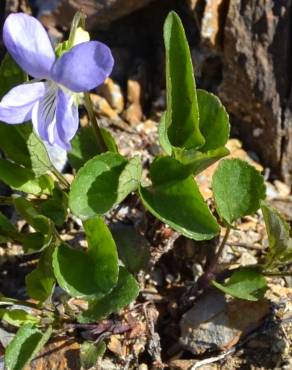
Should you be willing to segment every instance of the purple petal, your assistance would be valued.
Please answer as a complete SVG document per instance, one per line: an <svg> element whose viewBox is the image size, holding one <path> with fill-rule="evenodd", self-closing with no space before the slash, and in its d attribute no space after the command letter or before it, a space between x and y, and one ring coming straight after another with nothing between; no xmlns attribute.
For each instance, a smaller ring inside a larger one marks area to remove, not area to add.
<svg viewBox="0 0 292 370"><path fill-rule="evenodd" d="M3 30L3 37L4 43L8 51L21 68L31 76L41 79L49 77L49 72L55 60L55 54L46 31L40 22L33 17L22 13L17 13L15 14L10 14L6 19Z"/></svg>
<svg viewBox="0 0 292 370"><path fill-rule="evenodd" d="M56 126L56 138L60 141L56 140L56 144L61 147L61 143L63 143L62 147L67 150L71 149L70 141L74 136L78 130L79 122L78 107L74 103L73 99L70 95L65 93L61 88L58 91L57 105L56 116L57 121Z"/></svg>
<svg viewBox="0 0 292 370"><path fill-rule="evenodd" d="M16 87L11 90L5 95L0 103L0 121L12 124L17 124L22 123L31 119L32 111L33 107L37 102L44 94L46 89L45 87L45 83L41 82L37 82L33 83L28 83L20 85Z"/></svg>
<svg viewBox="0 0 292 370"><path fill-rule="evenodd" d="M54 137L54 129L56 122L56 114L57 92L57 85L50 83L45 83L46 88L45 93L42 99L38 100L34 106L32 112L32 120L33 126L35 130L41 139L51 144L52 144Z"/></svg>
<svg viewBox="0 0 292 370"><path fill-rule="evenodd" d="M114 62L110 49L102 43L95 41L89 41L77 45L67 52L63 54L61 58L57 60L52 69L51 74L51 78L57 82L63 85L72 91L77 92L83 92L88 91L103 83L105 79L109 76L112 70Z"/></svg>

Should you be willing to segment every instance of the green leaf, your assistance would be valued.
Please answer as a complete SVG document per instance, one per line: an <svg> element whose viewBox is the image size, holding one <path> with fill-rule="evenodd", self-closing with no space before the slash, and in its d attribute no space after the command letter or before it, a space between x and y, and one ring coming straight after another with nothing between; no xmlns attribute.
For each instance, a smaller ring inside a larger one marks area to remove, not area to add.
<svg viewBox="0 0 292 370"><path fill-rule="evenodd" d="M219 233L219 227L203 198L193 177L185 167L173 158L169 157L162 157L153 162L150 169L150 175L152 182L152 186L148 187L140 187L140 192L141 198L146 208L155 216L185 236L197 240L207 240L212 238Z"/></svg>
<svg viewBox="0 0 292 370"><path fill-rule="evenodd" d="M12 125L0 123L0 147L11 160L32 170L37 177L44 174L53 167L43 144L33 131L31 123ZM7 53L1 64L0 69L1 86L0 89L0 98L2 98L9 90L18 85L27 82L28 80L27 76Z"/></svg>
<svg viewBox="0 0 292 370"><path fill-rule="evenodd" d="M267 289L267 283L265 278L259 269L255 267L245 267L237 270L232 274L229 280L225 284L221 284L215 281L212 281L213 285L225 293L237 298L253 301L257 301L263 297Z"/></svg>
<svg viewBox="0 0 292 370"><path fill-rule="evenodd" d="M55 280L54 274L52 266L52 254L54 250L55 246L51 246L44 251L41 256L38 264L37 268L27 275L25 279L27 292L30 297L38 301L43 302L47 300L51 295L53 291Z"/></svg>
<svg viewBox="0 0 292 370"><path fill-rule="evenodd" d="M0 309L0 318L5 321L9 324L18 327L25 323L38 324L40 320L41 319L21 309Z"/></svg>
<svg viewBox="0 0 292 370"><path fill-rule="evenodd" d="M108 228L100 216L97 216L84 222L84 228L88 243L88 247L87 251L76 250L64 244L55 249L53 256L53 266L55 275L58 282L61 287L72 296L77 297L83 297L90 299L102 296L106 294L116 285L118 277L118 256L115 243Z"/></svg>
<svg viewBox="0 0 292 370"><path fill-rule="evenodd" d="M267 264L269 265L275 262L280 261L283 257L285 260L285 256L287 253L290 255L292 251L291 246L290 231L290 227L288 223L284 219L277 210L267 203L268 202L261 201L261 206L268 236L269 244L269 252L267 258Z"/></svg>
<svg viewBox="0 0 292 370"><path fill-rule="evenodd" d="M109 130L107 130L104 128L100 128L101 134L105 144L106 144L108 151L115 153L118 153L118 148L114 138L111 134Z"/></svg>
<svg viewBox="0 0 292 370"><path fill-rule="evenodd" d="M81 344L80 351L80 359L81 365L83 369L89 369L95 367L98 357L102 357L106 350L106 346L104 342L102 341L98 343L97 344L89 342L85 342Z"/></svg>
<svg viewBox="0 0 292 370"><path fill-rule="evenodd" d="M169 141L172 146L190 149L195 149L202 146L205 141L200 131L199 124L199 112L196 91L195 81L190 51L182 23L178 15L174 12L170 12L166 19L164 26L164 39L166 55L166 76L167 98L166 127Z"/></svg>
<svg viewBox="0 0 292 370"><path fill-rule="evenodd" d="M220 101L218 97L213 94L203 90L197 90L197 96L199 109L200 125L200 130L205 139L205 143L200 149L201 152L205 152L223 147L226 144L229 137L230 131L229 117L224 107Z"/></svg>
<svg viewBox="0 0 292 370"><path fill-rule="evenodd" d="M139 288L137 283L133 276L127 272L127 271L124 267L120 266L119 273L119 278L117 284L112 291L101 299L90 302L88 310L79 315L78 320L79 322L84 323L94 322L106 317L112 313L117 312L125 306L132 302L139 294Z"/></svg>
<svg viewBox="0 0 292 370"><path fill-rule="evenodd" d="M0 99L2 99L5 94L13 87L17 85L21 84L27 80L27 76L26 75L20 68L9 54L7 53L4 57L1 63L0 70L1 85L0 86Z"/></svg>
<svg viewBox="0 0 292 370"><path fill-rule="evenodd" d="M25 366L32 360L46 343L50 337L53 330L50 328L44 333L31 324L24 324L18 331L15 336L6 349L4 358L6 370L23 370Z"/></svg>
<svg viewBox="0 0 292 370"><path fill-rule="evenodd" d="M172 153L172 146L169 141L168 136L166 122L166 111L162 116L160 122L159 121L158 131L159 141L161 146L167 155L171 155Z"/></svg>
<svg viewBox="0 0 292 370"><path fill-rule="evenodd" d="M23 245L25 253L35 253L40 251L44 249L52 243L54 235L54 226L51 220L44 216L40 214L30 201L22 197L18 197L14 199L14 204L16 209L20 214L37 232L28 234L22 235L23 240Z"/></svg>
<svg viewBox="0 0 292 370"><path fill-rule="evenodd" d="M83 220L92 217L97 214L102 214L107 212L116 204L122 201L128 194L137 189L140 179L142 171L140 160L136 156L128 162L124 157L116 153L108 152L97 156L87 162L78 172L75 179L72 184L69 196L69 205L72 211L75 215Z"/></svg>
<svg viewBox="0 0 292 370"><path fill-rule="evenodd" d="M65 221L67 216L68 202L68 197L66 193L62 191L59 187L55 187L53 190L52 195L49 199L41 203L38 207L38 211L50 219L58 226L62 226Z"/></svg>
<svg viewBox="0 0 292 370"><path fill-rule="evenodd" d="M220 159L224 157L230 153L228 149L224 147L219 148L205 152L204 153L193 149L188 150L177 148L174 149L175 154L175 158L188 168L190 172L194 174L195 176L213 164Z"/></svg>
<svg viewBox="0 0 292 370"><path fill-rule="evenodd" d="M132 273L136 273L142 269L146 270L148 266L150 258L150 246L146 238L142 235L131 225L126 225L122 223L114 223L111 229L112 234L115 240L117 246L119 257L126 267L128 271Z"/></svg>
<svg viewBox="0 0 292 370"><path fill-rule="evenodd" d="M212 179L212 187L217 210L220 217L230 224L241 217L252 214L260 207L260 200L265 199L265 186L263 176L252 166L246 162L239 159L226 159L220 163Z"/></svg>
<svg viewBox="0 0 292 370"><path fill-rule="evenodd" d="M91 126L86 126L80 128L75 136L71 142L72 146L70 153L68 153L68 159L71 166L77 170L79 170L88 160L92 159L95 155L101 154L97 145L94 130ZM104 140L107 146L109 151L114 152L118 152L117 147L113 138L109 132L101 127L101 133Z"/></svg>
<svg viewBox="0 0 292 370"><path fill-rule="evenodd" d="M24 168L16 164L4 159L0 158L0 179L8 185L17 190L36 195L46 194L50 194L54 186L53 180L47 175L43 175L39 177L35 177L35 174L29 169Z"/></svg>
<svg viewBox="0 0 292 370"><path fill-rule="evenodd" d="M22 239L21 235L13 224L8 220L6 216L4 216L0 211L0 233L1 237L3 237L8 241L14 240L21 241Z"/></svg>

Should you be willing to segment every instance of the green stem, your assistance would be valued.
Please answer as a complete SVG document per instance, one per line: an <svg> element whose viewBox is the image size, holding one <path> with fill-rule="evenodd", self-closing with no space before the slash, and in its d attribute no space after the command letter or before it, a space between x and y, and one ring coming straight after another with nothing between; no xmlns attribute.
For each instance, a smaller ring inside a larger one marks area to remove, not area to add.
<svg viewBox="0 0 292 370"><path fill-rule="evenodd" d="M72 22L70 32L68 41L69 47L70 49L73 45L77 28L81 26L83 28L85 28L85 14L79 11L75 14L75 15Z"/></svg>
<svg viewBox="0 0 292 370"><path fill-rule="evenodd" d="M263 275L267 276L276 277L283 277L292 276L292 272L276 272L262 271Z"/></svg>
<svg viewBox="0 0 292 370"><path fill-rule="evenodd" d="M91 124L94 130L98 147L100 153L106 152L107 151L107 147L103 139L102 134L95 115L93 108L92 102L89 93L84 93L85 99L85 106L88 113Z"/></svg>
<svg viewBox="0 0 292 370"><path fill-rule="evenodd" d="M54 167L53 168L52 166L51 171L64 187L65 189L69 189L70 187L70 185L66 178Z"/></svg>

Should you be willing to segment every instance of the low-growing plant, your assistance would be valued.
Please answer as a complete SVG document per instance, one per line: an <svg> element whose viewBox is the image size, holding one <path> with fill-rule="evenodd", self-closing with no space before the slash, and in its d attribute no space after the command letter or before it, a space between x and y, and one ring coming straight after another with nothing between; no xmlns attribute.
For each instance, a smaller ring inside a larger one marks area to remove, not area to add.
<svg viewBox="0 0 292 370"><path fill-rule="evenodd" d="M37 267L26 276L26 291L30 301L20 301L2 296L0 302L2 307L0 312L3 322L19 328L5 352L5 367L10 370L23 369L36 355L51 337L70 326L94 324L128 305L138 296L139 288L134 275L141 267L139 252L132 250L132 260L122 248L117 249L118 235L114 239L104 217L134 191L149 212L181 234L196 241L211 240L219 235L221 226L225 228L225 235L213 259L198 282L197 289L203 289L212 284L227 294L243 299L256 300L263 296L267 288L265 276L283 274L287 264L292 258L292 245L289 226L277 212L265 202L265 188L263 176L253 167L240 159L223 159L213 177L212 187L215 201L216 215L212 213L203 198L195 179L197 174L230 153L225 146L229 137L229 117L224 107L215 95L196 88L190 52L182 23L177 14L171 11L165 22L164 35L166 66L167 108L159 125L159 140L162 153L151 163L148 183L141 182L142 166L139 157L125 158L120 154L113 138L107 130L99 127L88 92L103 82L111 72L113 65L112 53L104 44L90 40L84 24L84 16L78 12L73 21L69 39L53 50L45 31L39 22L31 16L20 14L10 15L5 22L3 36L8 53L2 62L0 73L1 80L0 125L0 147L4 154L0 161L0 179L16 191L11 197L0 197L1 204L13 205L19 215L31 227L30 232L19 231L5 215L0 213L0 235L2 243L15 242L22 244L24 254L35 254L38 258ZM269 238L269 248L265 262L254 266L240 267L221 276L216 275L218 261L230 232L240 218L255 213L261 207ZM71 185L56 168L49 157L44 144L67 149L70 164L76 173ZM87 248L74 248L63 240L61 233L69 216L81 221L87 242ZM84 341L81 347L81 363L88 369L105 350L105 342L101 341ZM81 298L86 303L77 313L65 305L65 312L59 312L52 297L57 284L68 297ZM78 129L78 104L84 104L92 126Z"/></svg>

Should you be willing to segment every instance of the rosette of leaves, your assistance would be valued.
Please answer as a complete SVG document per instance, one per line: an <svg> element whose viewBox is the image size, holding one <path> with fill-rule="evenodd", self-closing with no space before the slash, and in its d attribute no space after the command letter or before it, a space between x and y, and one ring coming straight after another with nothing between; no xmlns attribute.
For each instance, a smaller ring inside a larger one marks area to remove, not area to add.
<svg viewBox="0 0 292 370"><path fill-rule="evenodd" d="M166 55L166 75L167 109L161 120L159 128L159 140L162 147L167 156L156 159L151 165L150 172L151 186L140 187L140 195L146 208L158 218L189 238L197 240L204 240L213 238L219 231L219 227L203 199L193 177L221 158L230 153L225 146L229 136L229 119L226 111L218 98L214 95L205 91L196 89L194 74L189 47L181 20L175 12L171 12L166 19L164 26L164 39Z"/></svg>

